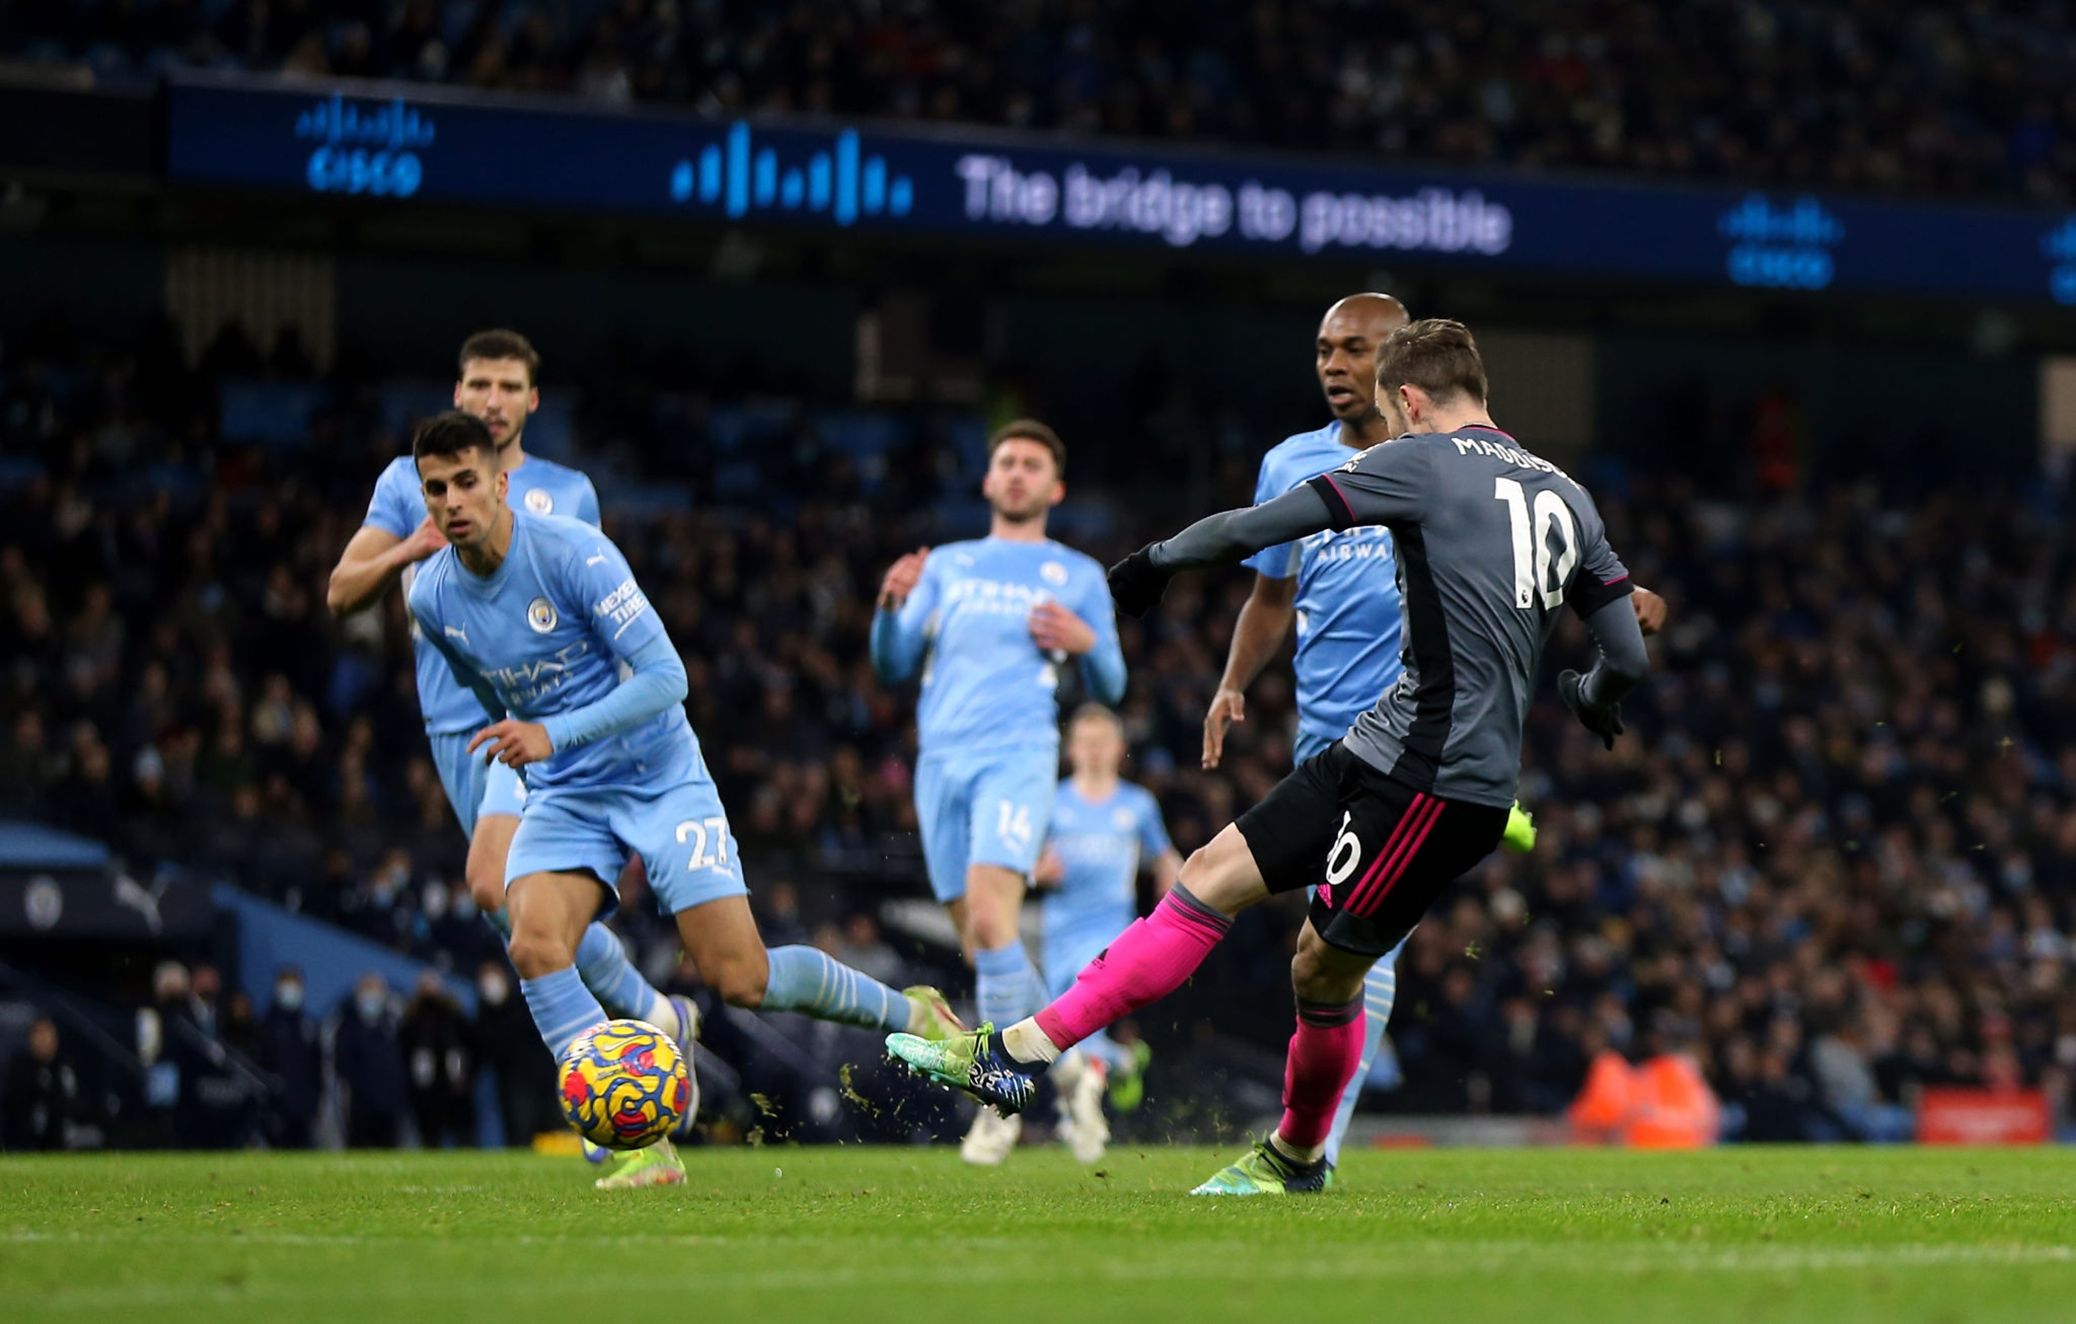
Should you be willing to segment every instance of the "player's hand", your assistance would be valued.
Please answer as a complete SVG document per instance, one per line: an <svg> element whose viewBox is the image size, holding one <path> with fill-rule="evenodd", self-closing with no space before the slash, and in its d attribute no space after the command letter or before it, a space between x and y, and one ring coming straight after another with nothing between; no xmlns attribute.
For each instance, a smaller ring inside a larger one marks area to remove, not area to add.
<svg viewBox="0 0 2076 1324"><path fill-rule="evenodd" d="M1047 847L1042 854L1032 872L1031 879L1033 886L1039 888L1055 888L1064 881L1064 863L1054 849Z"/></svg>
<svg viewBox="0 0 2076 1324"><path fill-rule="evenodd" d="M1032 638L1041 651L1063 653L1069 656L1082 656L1093 650L1096 644L1096 635L1093 628L1058 602L1049 600L1034 608L1026 623Z"/></svg>
<svg viewBox="0 0 2076 1324"><path fill-rule="evenodd" d="M483 729L474 736L467 748L472 755L480 748L486 749L484 760L486 767L493 759L514 768L541 761L553 753L552 742L543 725L508 718Z"/></svg>
<svg viewBox="0 0 2076 1324"><path fill-rule="evenodd" d="M1119 561L1108 570L1108 583L1117 610L1127 616L1139 619L1160 602L1171 574L1154 565L1149 544Z"/></svg>
<svg viewBox="0 0 2076 1324"><path fill-rule="evenodd" d="M1591 707L1585 702L1580 674L1574 670L1566 670L1558 676L1557 685L1559 696L1578 721L1590 731L1602 738L1605 748L1610 751L1614 749L1617 737L1625 732L1619 702L1600 708Z"/></svg>
<svg viewBox="0 0 2076 1324"><path fill-rule="evenodd" d="M402 543L410 563L420 562L448 545L446 539L439 531L432 518L429 514L421 523Z"/></svg>
<svg viewBox="0 0 2076 1324"><path fill-rule="evenodd" d="M1636 587L1631 594L1632 604L1636 619L1642 633L1646 636L1656 635L1662 628L1668 615L1668 604L1663 597L1647 589Z"/></svg>
<svg viewBox="0 0 2076 1324"><path fill-rule="evenodd" d="M1245 700L1242 691L1222 686L1214 696L1203 721L1203 744L1201 765L1206 771L1219 766L1226 734L1231 724L1245 722Z"/></svg>
<svg viewBox="0 0 2076 1324"><path fill-rule="evenodd" d="M879 608L897 612L920 582L929 548L923 547L898 559L889 569L884 576L878 599Z"/></svg>

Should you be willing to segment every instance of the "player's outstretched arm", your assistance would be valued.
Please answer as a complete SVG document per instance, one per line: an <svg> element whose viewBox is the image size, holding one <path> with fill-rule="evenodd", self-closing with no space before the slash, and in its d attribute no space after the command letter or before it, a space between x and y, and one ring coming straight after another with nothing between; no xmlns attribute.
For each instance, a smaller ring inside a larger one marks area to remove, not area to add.
<svg viewBox="0 0 2076 1324"><path fill-rule="evenodd" d="M400 537L388 530L371 524L362 526L351 539L329 578L326 603L334 617L343 617L358 612L380 599L406 566L421 561L446 545L428 515L407 537Z"/></svg>
<svg viewBox="0 0 2076 1324"><path fill-rule="evenodd" d="M1111 568L1108 581L1119 612L1138 617L1157 604L1171 575L1186 569L1235 563L1263 548L1297 540L1337 525L1326 502L1309 483L1261 505L1225 511L1199 520L1170 539L1141 548Z"/></svg>

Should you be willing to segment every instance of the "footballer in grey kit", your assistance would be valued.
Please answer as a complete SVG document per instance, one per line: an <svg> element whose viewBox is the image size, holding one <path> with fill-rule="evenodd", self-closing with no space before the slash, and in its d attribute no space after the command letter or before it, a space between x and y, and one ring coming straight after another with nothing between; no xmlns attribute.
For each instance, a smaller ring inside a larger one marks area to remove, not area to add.
<svg viewBox="0 0 2076 1324"><path fill-rule="evenodd" d="M1521 737L1541 650L1565 605L1582 617L1604 654L1587 678L1559 677L1560 696L1611 744L1620 722L1613 702L1646 665L1641 635L1628 604L1629 574L1608 545L1603 522L1584 488L1491 424L1483 409L1484 383L1469 333L1454 322L1431 321L1401 329L1385 349L1418 377L1468 378L1452 396L1478 405L1417 419L1433 427L1371 448L1273 501L1207 518L1127 559L1112 576L1154 593L1175 570L1234 561L1258 548L1333 529L1381 524L1394 535L1401 600L1403 675L1336 745L1301 767L1236 822L1271 893L1320 884L1311 919L1320 939L1357 956L1380 956L1404 936L1439 891L1496 845L1517 790Z"/></svg>
<svg viewBox="0 0 2076 1324"><path fill-rule="evenodd" d="M1601 653L1588 676L1566 671L1556 679L1560 699L1610 750L1621 730L1619 699L1648 669L1627 572L1607 544L1603 523L1585 490L1492 424L1483 364L1467 327L1435 319L1395 330L1376 356L1378 409L1406 423L1406 434L1261 505L1214 515L1119 562L1109 573L1117 610L1137 617L1157 603L1174 572L1219 564L1327 530L1381 524L1395 540L1404 675L1341 740L1304 763L1189 860L1162 905L1113 941L1066 992L1030 1019L933 1044L896 1034L888 1050L913 1068L1009 1112L1028 1104L1036 1073L1098 1028L1171 992L1191 974L1239 912L1277 893L1317 886L1291 971L1299 1021L1287 1055L1283 1119L1274 1133L1195 1190L1203 1196L1322 1191L1333 1177L1325 1153L1332 1117L1361 1056L1363 978L1454 880L1497 847L1515 796L1522 730L1542 648L1566 605L1582 616Z"/></svg>

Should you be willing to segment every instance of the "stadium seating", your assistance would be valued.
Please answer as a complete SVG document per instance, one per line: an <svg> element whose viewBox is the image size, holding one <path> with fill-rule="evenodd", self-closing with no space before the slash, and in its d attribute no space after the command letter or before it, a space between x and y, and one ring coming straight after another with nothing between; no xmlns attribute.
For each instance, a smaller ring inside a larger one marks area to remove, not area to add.
<svg viewBox="0 0 2076 1324"><path fill-rule="evenodd" d="M1394 1031L1407 1083L1382 1103L1414 1110L1562 1113L1604 1049L1642 1057L1690 1043L1729 1115L1755 1140L1847 1136L1922 1086L2024 1081L2062 1097L2076 1004L2063 990L2076 877L2076 587L2036 504L1949 492L1900 510L1870 484L1709 501L1676 483L1609 475L1602 507L1638 579L1674 600L1661 667L1629 706L1634 740L1609 757L1547 703L1532 717L1523 790L1543 833L1534 856L1495 858L1429 916L1402 961ZM400 447L375 384L273 380L270 398L311 402L304 435L227 435L241 388L187 368L163 334L132 345L29 336L8 344L0 376L0 816L41 818L107 840L137 867L172 859L467 975L497 948L458 897L461 846L424 757L398 604L334 625L321 586L381 464ZM609 517L689 663L691 715L722 787L773 939L805 934L876 961L872 931L800 911L802 885L831 889L849 913L916 892L908 707L872 681L863 650L872 583L895 551L942 535L941 499L964 482L959 465L922 462L971 426L907 414L703 400L656 403L683 431L655 454L693 503ZM1181 848L1199 845L1287 766L1288 690L1267 679L1218 774L1197 771L1198 731L1244 580L1181 582L1158 615L1123 632L1134 683L1125 711L1137 775L1157 792ZM1288 1031L1284 917L1242 924L1218 958L1219 1021L1272 1049ZM674 947L633 905L626 921L647 965L668 975ZM1203 990L1183 992L1170 1038L1212 1009ZM570 424L579 438L620 427L579 403ZM1157 529L1122 527L1090 551L1110 555ZM697 500L738 464L727 509ZM744 446L743 437L776 425L793 444Z"/></svg>
<svg viewBox="0 0 2076 1324"><path fill-rule="evenodd" d="M2076 159L2067 89L2076 66L2076 32L2061 7L2002 2L1966 5L1714 0L1671 6L1628 0L1586 6L1381 0L1365 4L1148 2L1102 6L1041 0L1002 6L813 0L781 5L612 0L515 7L482 0L303 0L170 0L132 6L76 1L0 8L0 52L39 62L74 62L116 78L191 66L411 79L596 98L686 103L712 115L756 111L969 121L1134 137L1246 142L1536 168L1600 168L1817 186L2067 199Z"/></svg>

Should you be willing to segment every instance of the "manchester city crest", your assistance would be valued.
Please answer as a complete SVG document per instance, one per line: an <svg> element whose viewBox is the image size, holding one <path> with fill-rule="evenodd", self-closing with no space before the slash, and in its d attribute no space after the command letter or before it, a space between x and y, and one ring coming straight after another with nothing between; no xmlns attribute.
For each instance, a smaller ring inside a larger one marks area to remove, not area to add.
<svg viewBox="0 0 2076 1324"><path fill-rule="evenodd" d="M557 626L559 618L552 604L546 598L536 598L527 607L527 622L534 631L544 634L549 633Z"/></svg>

